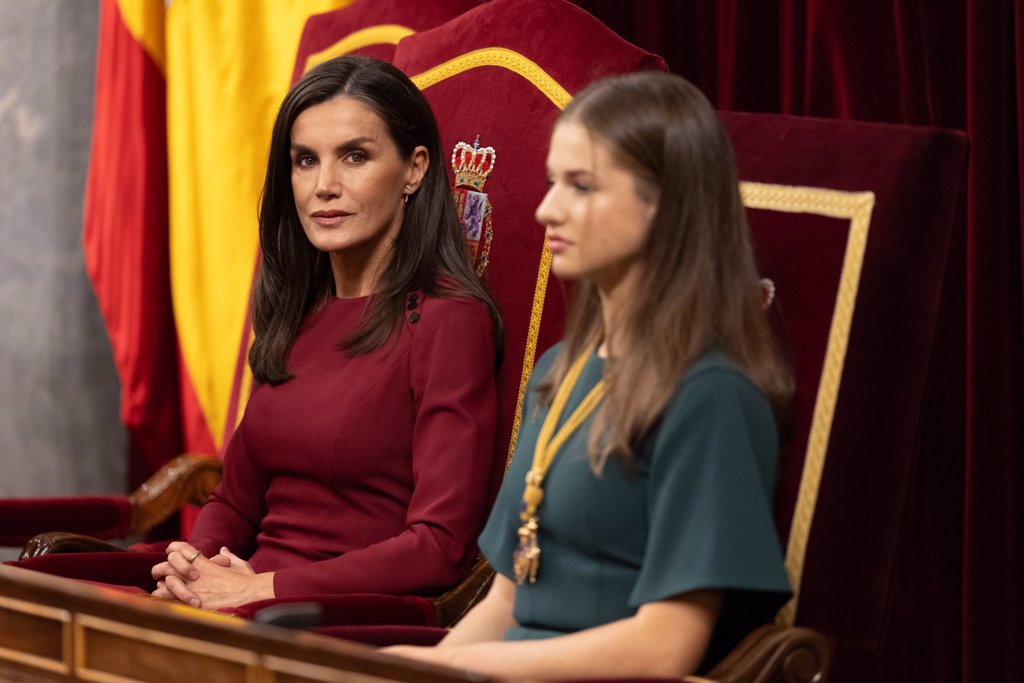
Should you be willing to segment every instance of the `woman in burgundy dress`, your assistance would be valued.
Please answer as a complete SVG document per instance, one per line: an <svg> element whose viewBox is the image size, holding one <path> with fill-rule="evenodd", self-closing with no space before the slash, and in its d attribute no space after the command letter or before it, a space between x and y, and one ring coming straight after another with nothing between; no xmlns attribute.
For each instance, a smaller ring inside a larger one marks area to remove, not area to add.
<svg viewBox="0 0 1024 683"><path fill-rule="evenodd" d="M439 134L431 110L419 90L394 66L366 58L340 57L313 68L291 90L282 103L273 131L259 220L262 263L252 299L255 340L248 359L257 383L242 421L226 451L223 480L204 507L189 539L168 545L166 560L153 567L157 595L214 610L278 596L350 593L430 594L442 591L465 576L476 555L475 539L486 520L488 481L494 460L496 409L494 374L502 327L494 304L472 270L451 196Z"/></svg>

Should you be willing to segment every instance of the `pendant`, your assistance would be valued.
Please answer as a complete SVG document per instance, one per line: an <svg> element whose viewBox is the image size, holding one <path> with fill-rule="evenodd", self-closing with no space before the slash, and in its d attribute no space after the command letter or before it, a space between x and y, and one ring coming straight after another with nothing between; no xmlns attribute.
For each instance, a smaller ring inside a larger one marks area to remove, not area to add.
<svg viewBox="0 0 1024 683"><path fill-rule="evenodd" d="M517 585L523 585L528 579L531 584L536 582L536 578L539 565L540 551L537 541L538 520L536 516L532 516L518 529L519 543L517 548L513 553L513 571Z"/></svg>

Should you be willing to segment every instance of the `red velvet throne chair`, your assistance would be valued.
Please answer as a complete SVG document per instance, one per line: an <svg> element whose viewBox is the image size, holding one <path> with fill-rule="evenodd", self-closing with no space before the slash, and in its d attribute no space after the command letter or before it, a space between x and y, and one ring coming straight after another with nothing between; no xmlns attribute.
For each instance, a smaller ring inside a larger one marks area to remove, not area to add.
<svg viewBox="0 0 1024 683"><path fill-rule="evenodd" d="M736 151L745 202L762 273L774 282L776 294L772 311L796 372L797 392L793 418L780 467L775 518L786 545L786 561L796 597L778 614L777 625L810 627L832 641L832 681L926 680L914 663L923 640L913 634L926 630L913 621L928 614L927 604L948 601L941 582L928 582L942 572L921 574L922 585L914 588L914 573L924 566L941 564L960 549L913 542L914 535L935 539L943 516L921 517L919 512L944 501L932 500L927 467L957 454L956 427L937 415L956 416L957 395L946 396L941 407L933 391L957 384L958 366L944 357L948 321L957 317L957 208L966 157L966 139L960 133L902 126L726 112L721 114Z"/></svg>

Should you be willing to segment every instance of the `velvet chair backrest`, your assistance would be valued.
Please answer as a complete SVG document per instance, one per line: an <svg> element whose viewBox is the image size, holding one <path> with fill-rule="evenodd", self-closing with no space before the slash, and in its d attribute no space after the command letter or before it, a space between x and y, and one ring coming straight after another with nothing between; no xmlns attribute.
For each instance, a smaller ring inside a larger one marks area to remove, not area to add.
<svg viewBox="0 0 1024 683"><path fill-rule="evenodd" d="M470 201L467 191L487 193L487 206L482 225L474 227L469 219L471 250L475 251L477 267L492 291L505 321L505 354L499 377L499 456L492 481L496 491L518 430L522 394L536 357L562 337L566 303L566 288L549 276L550 254L544 247L544 231L533 216L546 190L545 159L553 121L572 96L596 77L645 69L666 69L663 60L626 42L590 15L565 0L498 0L486 3L438 27L409 36L399 43L392 60L422 88L437 117L445 150L451 153L454 164L473 158L472 147L478 139L477 161L491 167L480 187L473 187L474 173L450 173L462 208Z"/></svg>
<svg viewBox="0 0 1024 683"><path fill-rule="evenodd" d="M344 7L310 17L305 24L297 51L292 80L293 84L309 68L328 59L345 54L358 54L392 62L396 46L401 39L414 33L438 26L479 5L482 0L431 0L427 2L410 2L406 0L358 0Z"/></svg>
<svg viewBox="0 0 1024 683"><path fill-rule="evenodd" d="M835 639L834 681L877 680L884 644L900 637L908 605L903 576L924 560L947 561L937 550L908 545L910 510L920 504L919 470L933 454L920 451L927 432L945 427L924 417L931 387L945 382L942 374L958 371L938 364L940 315L949 268L957 207L967 144L960 133L910 127L768 115L721 113L736 150L744 197L762 273L773 280L777 289L773 312L794 366L798 388L791 427L780 468L776 502L777 522L787 545L787 565L798 595L780 614L780 621L812 627Z"/></svg>

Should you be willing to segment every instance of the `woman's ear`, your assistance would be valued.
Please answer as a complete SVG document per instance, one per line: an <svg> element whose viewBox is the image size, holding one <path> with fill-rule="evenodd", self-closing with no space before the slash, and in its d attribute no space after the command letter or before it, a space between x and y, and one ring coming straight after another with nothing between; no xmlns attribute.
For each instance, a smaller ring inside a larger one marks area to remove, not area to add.
<svg viewBox="0 0 1024 683"><path fill-rule="evenodd" d="M428 152L426 147L421 145L415 148L409 158L406 177L406 183L404 193L409 196L417 191L424 178L430 162Z"/></svg>

